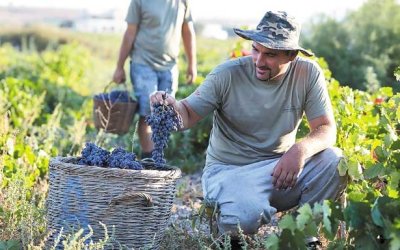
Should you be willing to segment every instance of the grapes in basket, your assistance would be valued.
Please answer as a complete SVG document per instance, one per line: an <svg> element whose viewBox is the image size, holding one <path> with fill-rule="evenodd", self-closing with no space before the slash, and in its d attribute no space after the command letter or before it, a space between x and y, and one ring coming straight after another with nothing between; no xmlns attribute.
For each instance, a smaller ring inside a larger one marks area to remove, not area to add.
<svg viewBox="0 0 400 250"><path fill-rule="evenodd" d="M133 102L132 98L130 96L128 91L120 90L114 90L108 93L101 93L94 96L94 99L99 100L106 101L110 101L111 103L122 102Z"/></svg>
<svg viewBox="0 0 400 250"><path fill-rule="evenodd" d="M145 168L142 165L136 158L136 154L129 152L124 149L119 147L115 149L110 153L110 152L98 146L93 143L88 142L85 146L81 153L81 158L78 163L80 165L99 166L97 167L114 168L126 169L141 170Z"/></svg>

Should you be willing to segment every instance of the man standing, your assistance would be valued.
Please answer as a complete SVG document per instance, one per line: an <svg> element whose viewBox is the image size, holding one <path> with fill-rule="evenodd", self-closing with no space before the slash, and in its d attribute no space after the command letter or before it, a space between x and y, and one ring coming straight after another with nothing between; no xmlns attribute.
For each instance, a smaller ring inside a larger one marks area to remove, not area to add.
<svg viewBox="0 0 400 250"><path fill-rule="evenodd" d="M116 68L113 77L113 81L117 83L122 83L126 80L124 68L125 62L129 55L131 57L130 70L130 74L136 97L138 101L139 111L139 115L138 134L143 158L151 157L151 152L153 149L153 144L151 140L151 129L145 122L145 118L150 112L150 108L149 95L153 92L159 90L165 91L174 96L177 90L178 84L178 73L177 60L180 48L180 39L182 39L187 60L187 81L190 85L197 77L196 60L196 55L195 34L192 17L188 0L132 0L129 7L128 13L126 18L127 26L122 42Z"/></svg>
<svg viewBox="0 0 400 250"><path fill-rule="evenodd" d="M313 204L328 199L335 199L346 187L346 177L339 175L337 166L341 158L341 150L333 146L336 140L336 126L323 72L317 63L307 58L298 56L299 51L307 57L313 54L299 46L300 25L285 12L274 12L268 11L262 19L255 30L246 30L234 29L235 33L244 38L252 41L252 55L224 62L213 70L195 92L181 102L168 95L164 101L162 91L153 93L150 99L152 103L162 103L173 106L181 116L186 128L190 128L212 111L214 115L213 123L202 180L203 191L205 198L216 202L220 210L218 221L219 232L237 235L239 225L245 234L254 234L262 224L269 222L274 213L307 203ZM306 115L310 129L310 134L296 141L296 132L304 114Z"/></svg>

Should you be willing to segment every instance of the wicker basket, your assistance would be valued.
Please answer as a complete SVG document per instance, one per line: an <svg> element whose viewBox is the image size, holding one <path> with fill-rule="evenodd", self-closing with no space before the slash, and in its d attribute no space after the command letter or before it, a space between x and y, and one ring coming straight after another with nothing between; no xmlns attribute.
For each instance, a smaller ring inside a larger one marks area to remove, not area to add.
<svg viewBox="0 0 400 250"><path fill-rule="evenodd" d="M129 102L119 102L113 103L110 101L93 98L94 105L93 110L94 119L95 127L98 129L104 129L105 132L109 133L120 134L124 134L128 132L133 120L136 110L137 106L137 102L133 100Z"/></svg>
<svg viewBox="0 0 400 250"><path fill-rule="evenodd" d="M80 227L87 229L87 224L92 227L94 233L91 240L104 239L104 228L101 223L105 224L111 235L112 227L115 227L114 237L117 243L132 249L158 249L168 222L175 194L176 181L181 175L180 169L173 167L155 168L152 163L143 163L146 170L133 170L104 168L93 166L84 166L75 164L79 158L73 157L57 157L50 160L50 184L47 202L47 215L48 229L51 234L48 245L52 245L62 229L64 234L74 232Z"/></svg>

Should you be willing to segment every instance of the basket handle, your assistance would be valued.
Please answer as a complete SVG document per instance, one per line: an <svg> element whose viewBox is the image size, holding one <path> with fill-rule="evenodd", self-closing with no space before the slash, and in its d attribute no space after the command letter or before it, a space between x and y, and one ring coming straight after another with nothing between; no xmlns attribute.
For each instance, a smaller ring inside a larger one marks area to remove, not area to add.
<svg viewBox="0 0 400 250"><path fill-rule="evenodd" d="M104 87L103 92L103 93L107 93L107 92L112 85L115 84L120 86L121 85L122 85L124 90L127 91L130 98L128 98L128 103L132 103L131 98L132 97L128 90L128 86L126 82L123 82L119 84L113 81L111 81Z"/></svg>
<svg viewBox="0 0 400 250"><path fill-rule="evenodd" d="M130 191L116 196L111 199L109 203L109 206L118 205L120 202L128 200L137 198L141 198L146 206L149 207L153 206L153 201L152 196L146 193L140 192Z"/></svg>

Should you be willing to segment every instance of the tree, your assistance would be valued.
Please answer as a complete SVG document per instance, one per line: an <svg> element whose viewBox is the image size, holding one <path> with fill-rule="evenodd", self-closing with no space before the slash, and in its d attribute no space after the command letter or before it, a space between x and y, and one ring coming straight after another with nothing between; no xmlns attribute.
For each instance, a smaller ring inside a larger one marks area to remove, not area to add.
<svg viewBox="0 0 400 250"><path fill-rule="evenodd" d="M331 18L324 17L311 24L310 29L310 35L305 40L305 46L311 49L317 56L325 58L335 78L345 85L348 85L354 88L371 91L376 88L377 79L381 86L392 86L396 91L400 91L400 84L395 84L396 80L393 75L393 73L400 60L400 5L394 0L369 0L357 10L348 14L340 22Z"/></svg>

